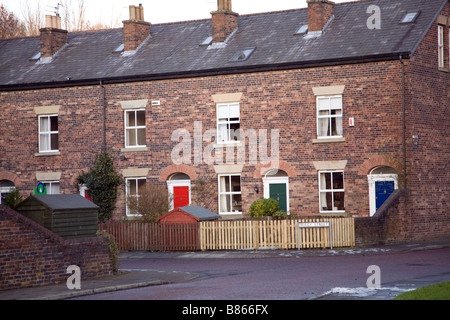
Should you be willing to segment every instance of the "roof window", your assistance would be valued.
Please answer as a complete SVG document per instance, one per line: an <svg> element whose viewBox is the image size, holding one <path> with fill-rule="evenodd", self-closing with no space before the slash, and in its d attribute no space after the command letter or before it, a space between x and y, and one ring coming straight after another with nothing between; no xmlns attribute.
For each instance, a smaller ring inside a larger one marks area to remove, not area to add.
<svg viewBox="0 0 450 320"><path fill-rule="evenodd" d="M300 26L297 30L295 34L301 34L299 35L306 34L308 31L308 24L304 24Z"/></svg>
<svg viewBox="0 0 450 320"><path fill-rule="evenodd" d="M213 39L214 38L210 35L211 36L206 37L200 45L203 46L207 46L211 44Z"/></svg>
<svg viewBox="0 0 450 320"><path fill-rule="evenodd" d="M41 52L36 53L33 57L32 57L28 60L32 61L37 61L39 60L41 56Z"/></svg>
<svg viewBox="0 0 450 320"><path fill-rule="evenodd" d="M120 53L124 51L124 45L123 43L121 44L113 50L113 53Z"/></svg>
<svg viewBox="0 0 450 320"><path fill-rule="evenodd" d="M421 11L415 11L413 12L407 12L404 16L400 22L401 24L414 23L418 16L420 12Z"/></svg>
<svg viewBox="0 0 450 320"><path fill-rule="evenodd" d="M256 48L254 47L250 47L252 48L248 48L241 50L240 50L235 54L231 60L232 61L234 62L239 61L246 61L252 54Z"/></svg>

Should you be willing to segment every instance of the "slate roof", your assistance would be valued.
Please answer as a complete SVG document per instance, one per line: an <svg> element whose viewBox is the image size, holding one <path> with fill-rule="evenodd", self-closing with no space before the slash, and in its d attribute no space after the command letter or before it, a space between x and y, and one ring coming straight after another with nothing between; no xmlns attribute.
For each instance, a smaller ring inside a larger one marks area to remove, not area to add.
<svg viewBox="0 0 450 320"><path fill-rule="evenodd" d="M347 63L353 60L395 58L402 54L407 57L413 53L448 0L375 0L336 4L334 17L322 36L315 38L294 33L303 24L307 24L307 8L260 14L239 16L239 28L229 39L225 46L215 49L200 45L212 32L210 19L151 25L151 35L132 56L112 52L123 42L123 29L117 29L70 33L68 42L53 58L49 64L29 60L41 49L39 37L4 40L0 41L0 90L7 90L30 87L37 84L44 87L97 83L102 80L106 83L184 77L213 74L248 72L265 69L292 68L317 65ZM371 14L366 12L369 5L378 5L381 9L381 29L368 30L366 23ZM237 51L249 47L257 48L246 61L230 61ZM405 13L414 10L420 10L420 14L413 24L399 24Z"/></svg>

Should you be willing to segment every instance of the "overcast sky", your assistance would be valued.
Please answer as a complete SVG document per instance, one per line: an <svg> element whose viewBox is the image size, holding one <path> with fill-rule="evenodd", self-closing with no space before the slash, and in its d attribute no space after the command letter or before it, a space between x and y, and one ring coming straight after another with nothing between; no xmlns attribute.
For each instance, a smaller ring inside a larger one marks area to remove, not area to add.
<svg viewBox="0 0 450 320"><path fill-rule="evenodd" d="M199 19L210 18L210 12L217 9L217 0L85 0L87 21L88 20L93 24L99 23L111 25L113 20L120 23L114 27L121 27L121 21L128 19L128 6L143 4L144 10L145 20L152 23L172 22ZM306 7L306 0L232 0L233 11L242 14L246 14L281 10L302 8ZM59 0L0 0L1 3L10 11L20 18L23 11L24 3L28 2L31 6L35 6L39 1L46 14L53 14L56 6ZM348 2L353 0L333 0L336 3ZM71 0L74 4L79 0Z"/></svg>

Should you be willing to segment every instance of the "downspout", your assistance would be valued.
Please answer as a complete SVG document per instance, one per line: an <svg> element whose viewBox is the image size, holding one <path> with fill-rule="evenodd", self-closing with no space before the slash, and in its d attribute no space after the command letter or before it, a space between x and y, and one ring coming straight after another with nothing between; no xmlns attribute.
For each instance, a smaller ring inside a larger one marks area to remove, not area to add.
<svg viewBox="0 0 450 320"><path fill-rule="evenodd" d="M402 63L402 124L403 142L402 140L403 146L403 167L404 185L404 189L407 189L407 180L406 159L406 119L405 92L405 65L403 61L401 54L399 58L400 60L401 65Z"/></svg>
<svg viewBox="0 0 450 320"><path fill-rule="evenodd" d="M103 153L106 157L106 90L103 84L102 80L100 80L100 87L102 88L103 104L103 146L102 144Z"/></svg>

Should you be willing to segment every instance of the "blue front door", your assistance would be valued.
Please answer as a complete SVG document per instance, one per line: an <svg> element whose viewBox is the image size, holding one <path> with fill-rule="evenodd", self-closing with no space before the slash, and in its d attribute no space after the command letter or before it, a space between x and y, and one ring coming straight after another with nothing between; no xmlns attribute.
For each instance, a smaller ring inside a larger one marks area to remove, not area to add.
<svg viewBox="0 0 450 320"><path fill-rule="evenodd" d="M376 210L378 210L393 192L394 190L395 184L394 186L394 181L379 181L375 182L376 203Z"/></svg>

